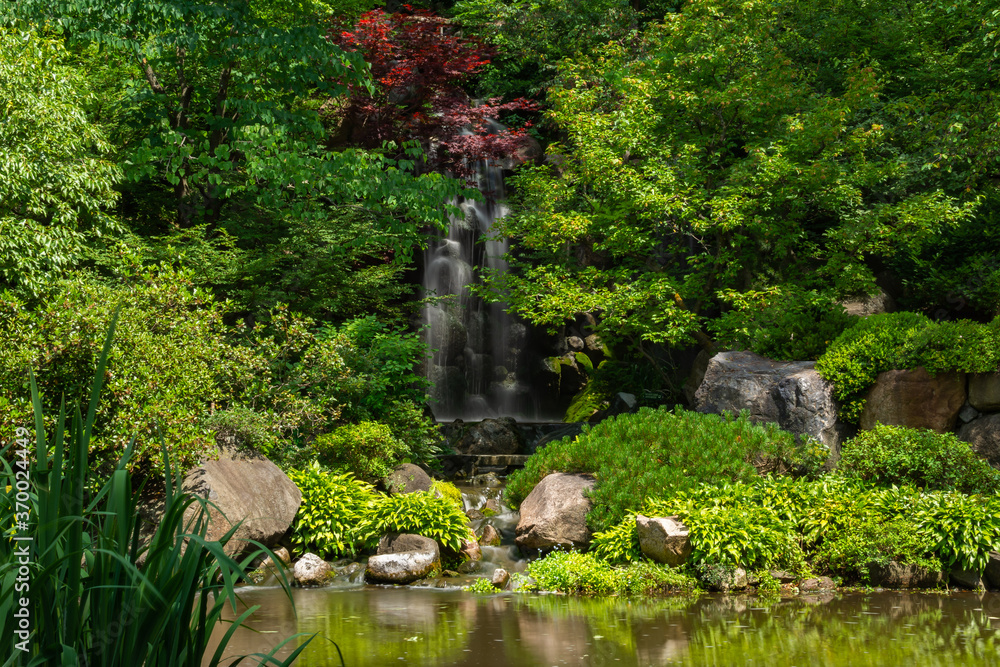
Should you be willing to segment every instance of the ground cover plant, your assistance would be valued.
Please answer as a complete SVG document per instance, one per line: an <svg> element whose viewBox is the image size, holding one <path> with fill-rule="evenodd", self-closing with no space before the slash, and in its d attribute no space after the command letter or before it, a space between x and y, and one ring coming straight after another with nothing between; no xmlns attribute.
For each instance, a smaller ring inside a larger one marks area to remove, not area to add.
<svg viewBox="0 0 1000 667"><path fill-rule="evenodd" d="M792 434L782 431L772 424L754 425L744 416L702 414L680 410L642 408L638 413L621 415L604 421L576 437L550 443L530 457L524 468L509 477L505 495L508 506L517 507L543 477L553 472L588 473L596 476L597 484L592 493L593 507L587 521L597 530L612 526L647 498L659 497L709 481L748 481L758 476L758 468L773 470L815 470L821 456L813 443L799 443Z"/></svg>
<svg viewBox="0 0 1000 667"><path fill-rule="evenodd" d="M690 592L696 588L696 580L689 573L644 560L620 566L614 566L588 553L555 551L529 564L527 574L534 579L534 587L539 590L576 594L597 595L621 594L626 595L648 595L678 592Z"/></svg>
<svg viewBox="0 0 1000 667"><path fill-rule="evenodd" d="M842 446L838 470L839 474L882 486L906 484L930 490L952 490L967 494L992 494L1000 490L1000 473L974 452L967 443L950 433L941 434L925 429L916 429L878 424L873 430L863 431Z"/></svg>
<svg viewBox="0 0 1000 667"><path fill-rule="evenodd" d="M968 495L952 491L928 491L909 486L880 487L840 476L829 476L816 480L765 477L746 482L718 485L706 484L648 501L642 512L651 516L677 516L690 528L693 551L691 562L752 570L775 567L802 574L811 568L850 580L866 580L869 564L893 561L927 567L967 569L982 573L990 551L1000 546L1000 502L995 494ZM593 553L612 562L634 562L640 558L633 516L628 516L614 526L593 536Z"/></svg>
<svg viewBox="0 0 1000 667"><path fill-rule="evenodd" d="M348 472L329 470L314 462L305 469L291 470L288 474L302 492L302 503L293 521L293 544L301 551L312 551L325 558L352 555L374 547L382 536L390 532L413 533L435 539L444 547L457 551L464 540L469 539L470 529L461 505L447 487L438 485L444 492L439 496L436 491L388 495L375 491L374 487Z"/></svg>

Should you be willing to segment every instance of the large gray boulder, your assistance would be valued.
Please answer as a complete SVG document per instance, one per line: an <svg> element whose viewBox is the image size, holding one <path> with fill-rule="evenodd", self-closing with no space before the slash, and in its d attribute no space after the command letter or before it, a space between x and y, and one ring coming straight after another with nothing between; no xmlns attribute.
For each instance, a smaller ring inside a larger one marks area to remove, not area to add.
<svg viewBox="0 0 1000 667"><path fill-rule="evenodd" d="M910 370L892 370L880 373L873 388L869 391L860 420L860 427L864 430L873 429L877 423L915 428L927 428L941 433L951 431L955 426L959 412L966 400L965 374L950 372L932 376L922 367Z"/></svg>
<svg viewBox="0 0 1000 667"><path fill-rule="evenodd" d="M996 468L1000 468L1000 414L990 414L974 420L960 428L957 434L958 438L969 443L972 449L982 458Z"/></svg>
<svg viewBox="0 0 1000 667"><path fill-rule="evenodd" d="M249 539L271 547L288 531L301 503L301 493L294 483L271 461L257 454L224 449L217 460L208 461L188 472L183 481L183 491L206 499L209 521L207 535L208 540L218 540L236 524L241 524L225 547L226 554L240 555L250 548ZM198 502L187 509L185 520L190 521L202 506Z"/></svg>
<svg viewBox="0 0 1000 667"><path fill-rule="evenodd" d="M833 453L839 452L839 446L850 430L837 419L838 406L834 398L832 385L824 380L814 368L814 362L782 362L770 360L751 352L734 351L718 353L710 359L702 380L694 395L696 411L706 413L739 412L747 409L753 422L773 422L783 429L802 436L809 436L828 446Z"/></svg>
<svg viewBox="0 0 1000 667"><path fill-rule="evenodd" d="M968 402L974 408L983 412L995 412L1000 411L1000 373L979 373L968 375Z"/></svg>
<svg viewBox="0 0 1000 667"><path fill-rule="evenodd" d="M593 488L595 481L591 476L560 473L553 473L541 480L522 503L519 509L520 519L516 529L515 543L523 550L547 550L558 546L569 548L584 548L590 543L591 534L586 522L586 516L592 506L586 493Z"/></svg>
<svg viewBox="0 0 1000 667"><path fill-rule="evenodd" d="M423 578L441 567L439 546L433 539L417 535L392 533L383 537L379 544L377 554L369 558L365 574L366 580L373 583L408 584Z"/></svg>
<svg viewBox="0 0 1000 667"><path fill-rule="evenodd" d="M410 463L405 463L398 466L383 480L383 484L390 494L398 495L421 491L425 492L430 490L432 481L428 474L418 466Z"/></svg>
<svg viewBox="0 0 1000 667"><path fill-rule="evenodd" d="M692 551L688 528L676 516L651 518L641 515L636 515L636 525L641 551L652 560L672 566L678 566L686 562Z"/></svg>

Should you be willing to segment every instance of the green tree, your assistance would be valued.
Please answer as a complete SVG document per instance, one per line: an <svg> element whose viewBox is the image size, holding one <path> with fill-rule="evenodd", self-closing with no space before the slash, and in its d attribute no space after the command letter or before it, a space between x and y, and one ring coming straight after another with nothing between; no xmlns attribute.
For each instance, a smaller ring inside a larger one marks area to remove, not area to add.
<svg viewBox="0 0 1000 667"><path fill-rule="evenodd" d="M116 220L107 212L117 201L116 185L122 174L110 156L111 148L101 130L88 120L84 107L91 95L81 75L67 64L68 55L59 41L12 28L0 28L0 282L35 293L48 281L80 262L87 239L117 231Z"/></svg>
<svg viewBox="0 0 1000 667"><path fill-rule="evenodd" d="M133 77L125 83L137 127L143 128L126 146L125 171L130 180L163 179L172 186L178 224L184 226L199 220L215 224L234 188L250 179L271 188L294 187L293 183L277 181L278 173L262 180L260 173L245 173L241 167L258 155L272 137L287 128L300 132L319 131L316 115L296 108L296 102L316 92L333 95L345 90L346 81L363 81L366 69L362 60L331 45L316 27L294 22L278 26L264 19L275 7L238 0L208 1L174 0L121 4L71 0L57 4L32 0L17 3L16 13L29 20L46 21L74 43L99 45L130 66Z"/></svg>
<svg viewBox="0 0 1000 667"><path fill-rule="evenodd" d="M992 170L993 159L975 152L994 141L995 128L979 123L980 139L954 144L955 155L944 152L955 136L935 120L941 105L966 98L965 115L996 109L993 93L969 97L992 82L980 27L966 17L972 5L958 4L961 21L936 32L953 18L947 8L930 5L913 8L925 22L915 25L895 19L897 6L878 2L868 7L881 19L861 19L855 10L835 1L801 6L779 0L738 3L727 0L698 0L646 31L643 40L630 48L612 43L593 55L562 63L559 83L549 90L550 118L565 140L549 147L549 164L524 170L515 181L520 194L504 229L517 240L510 259L515 271L492 279L494 295L506 295L515 311L534 322L555 328L584 310L598 315L598 331L607 343L628 342L646 352L650 345L712 344L704 325L733 304L774 289L813 293L828 301L875 291L877 273L890 262L903 263L976 220L986 179L976 170ZM910 49L883 63L862 49L867 40L889 29L894 40ZM910 72L915 59L936 54L944 58ZM949 61L954 48L965 55ZM842 44L845 30L854 37Z"/></svg>

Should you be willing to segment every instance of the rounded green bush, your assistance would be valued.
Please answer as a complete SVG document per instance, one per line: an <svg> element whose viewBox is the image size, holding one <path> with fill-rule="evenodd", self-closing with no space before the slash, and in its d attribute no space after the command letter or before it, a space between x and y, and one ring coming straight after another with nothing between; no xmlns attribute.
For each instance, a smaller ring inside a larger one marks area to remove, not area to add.
<svg viewBox="0 0 1000 667"><path fill-rule="evenodd" d="M1000 473L979 457L966 443L949 433L942 434L929 430L879 424L875 429L864 432L843 444L839 472L844 475L882 486L909 484L931 490L953 490L965 493L996 493L1000 488Z"/></svg>
<svg viewBox="0 0 1000 667"><path fill-rule="evenodd" d="M461 548L462 542L473 537L466 515L450 499L425 492L415 492L404 494L388 496L379 495L370 506L359 530L365 533L368 540L373 541L390 532L410 533L424 536L435 540L444 547L457 551Z"/></svg>
<svg viewBox="0 0 1000 667"><path fill-rule="evenodd" d="M357 479L350 473L335 473L324 470L316 462L302 470L291 470L286 473L301 491L302 501L293 523L293 546L303 551L314 551L323 557L354 553L364 540L360 523L369 515L369 506L378 497L372 486Z"/></svg>
<svg viewBox="0 0 1000 667"><path fill-rule="evenodd" d="M604 530L621 520L629 511L640 508L647 498L658 497L705 482L746 481L759 475L753 464L772 469L792 469L806 462L808 445L800 445L792 434L780 430L772 424L753 424L744 416L704 414L680 410L642 408L638 413L622 415L604 421L573 439L566 438L549 444L529 458L524 468L509 476L505 498L508 506L517 507L541 479L553 472L588 473L596 477L597 483L591 495L593 506L587 520L597 530Z"/></svg>
<svg viewBox="0 0 1000 667"><path fill-rule="evenodd" d="M346 468L365 479L373 481L386 477L392 470L409 452L405 444L394 436L391 428L386 424L370 421L363 421L356 424L348 424L317 437L313 444L320 461L327 465Z"/></svg>
<svg viewBox="0 0 1000 667"><path fill-rule="evenodd" d="M917 313L900 312L864 317L837 338L817 361L816 369L822 377L834 384L834 395L842 405L839 416L846 421L857 424L863 411L866 392L875 382L879 373L890 370L923 367L932 375L950 371L973 372L992 372L1000 369L1000 317L988 325L966 320L939 323Z"/></svg>
<svg viewBox="0 0 1000 667"><path fill-rule="evenodd" d="M464 512L464 503L461 491L452 483L441 480L433 480L431 487L431 493L449 500Z"/></svg>

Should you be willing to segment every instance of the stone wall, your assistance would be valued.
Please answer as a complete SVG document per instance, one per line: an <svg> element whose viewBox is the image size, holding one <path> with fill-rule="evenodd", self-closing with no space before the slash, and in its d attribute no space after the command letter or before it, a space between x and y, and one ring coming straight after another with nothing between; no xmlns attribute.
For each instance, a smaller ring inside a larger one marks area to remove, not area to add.
<svg viewBox="0 0 1000 667"><path fill-rule="evenodd" d="M720 352L709 359L703 371L698 369L690 384L698 388L690 394L694 409L708 413L749 411L752 421L772 422L793 433L814 438L827 445L835 459L842 442L857 431L837 418L839 406L833 397L832 386L815 371L814 362L778 362L744 351ZM861 430L871 429L878 423L930 429L940 432L955 432L994 467L1000 468L1000 373L977 374L945 373L932 376L923 368L908 370L892 370L880 374L869 392L860 422Z"/></svg>

